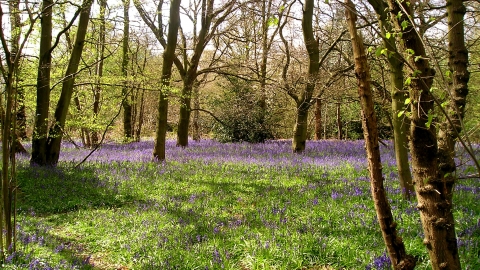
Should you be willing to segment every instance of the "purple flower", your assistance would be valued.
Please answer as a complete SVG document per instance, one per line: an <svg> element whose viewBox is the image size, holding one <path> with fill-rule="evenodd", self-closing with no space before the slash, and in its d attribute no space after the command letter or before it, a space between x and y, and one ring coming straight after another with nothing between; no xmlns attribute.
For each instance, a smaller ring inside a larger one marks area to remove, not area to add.
<svg viewBox="0 0 480 270"><path fill-rule="evenodd" d="M331 197L331 198L335 200L343 197L343 195L334 190L333 192L332 190Z"/></svg>

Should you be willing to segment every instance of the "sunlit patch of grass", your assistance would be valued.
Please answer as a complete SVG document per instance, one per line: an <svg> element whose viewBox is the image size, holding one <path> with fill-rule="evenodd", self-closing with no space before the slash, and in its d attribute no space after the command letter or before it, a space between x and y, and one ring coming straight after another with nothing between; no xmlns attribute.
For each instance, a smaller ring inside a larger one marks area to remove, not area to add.
<svg viewBox="0 0 480 270"><path fill-rule="evenodd" d="M277 141L271 145L221 145L212 141L186 149L172 149L183 152L165 163L137 162L133 160L99 161L88 162L79 169L73 169L70 163L62 164L56 169L32 168L25 166L18 169L21 193L19 207L19 251L24 252L14 261L19 269L28 269L35 259L63 269L236 269L382 269L388 266L383 262L385 249L371 199L366 167L360 161L363 157L361 143L339 145L347 154L337 151L340 161L350 155L352 162L337 162L336 166L321 163L322 158L335 159L335 142L323 142L311 147L323 152L305 154L306 160L301 156L291 154L288 147ZM416 203L402 200L395 169L391 165L392 149L384 148L384 171L387 189L400 234L407 245L407 250L419 258L419 269L428 269L428 257L422 242L422 235ZM465 269L476 269L480 264L478 260L480 233L479 227L480 210L477 190L480 186L478 178L461 182L466 187L456 193L455 204L460 251ZM103 150L103 155L114 159L118 149L114 145ZM224 160L219 156L213 156L218 150L231 155ZM131 145L140 155L143 147ZM128 146L122 146L121 151L127 152Z"/></svg>

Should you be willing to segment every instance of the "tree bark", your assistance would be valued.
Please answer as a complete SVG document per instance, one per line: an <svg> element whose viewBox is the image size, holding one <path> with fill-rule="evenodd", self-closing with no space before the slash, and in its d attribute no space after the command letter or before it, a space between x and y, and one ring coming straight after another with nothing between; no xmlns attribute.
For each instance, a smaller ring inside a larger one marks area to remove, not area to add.
<svg viewBox="0 0 480 270"><path fill-rule="evenodd" d="M337 139L340 140L342 139L343 135L343 130L341 118L341 103L337 103L336 106L336 114L337 130L338 128L337 135Z"/></svg>
<svg viewBox="0 0 480 270"><path fill-rule="evenodd" d="M448 269L461 269L455 235L450 233L450 229L454 231L454 219L453 221L451 194L448 187L453 186L453 181L440 174L437 160L439 156L437 145L436 126L433 122L434 104L434 98L430 90L433 83L434 71L430 66L421 37L408 19L414 17L412 8L413 4L409 1L405 1L400 4L393 0L388 0L392 20L398 33L402 32L403 49L413 52L414 56L408 57L408 62L414 71L410 75L411 80L410 89L410 97L413 102L411 118L410 135L410 149L412 160L413 174L421 220L425 236L423 243L427 247L433 270ZM408 24L402 24L406 20ZM407 10L408 14L402 12Z"/></svg>
<svg viewBox="0 0 480 270"><path fill-rule="evenodd" d="M306 146L306 142L308 126L308 107L309 106L303 105L307 103L301 103L297 105L296 121L295 123L293 140L292 145L293 152L298 153L300 153L304 151Z"/></svg>
<svg viewBox="0 0 480 270"><path fill-rule="evenodd" d="M461 0L447 0L448 38L449 66L451 77L448 78L449 86L449 92L451 99L446 110L451 121L445 121L440 126L440 130L438 136L438 153L439 177L445 177L445 200L450 203L450 209L453 195L453 186L456 180L455 175L456 167L454 158L455 156L455 143L462 129L462 123L465 113L466 100L468 93L468 83L470 76L468 69L469 62L468 55L468 51L465 44L464 21L464 16L466 12L466 8ZM448 250L458 250L454 226L449 226L445 228L447 236ZM453 216L453 211L449 211L445 213L447 222L453 224L455 220ZM455 262L451 265L460 265L459 259L458 255L452 257Z"/></svg>
<svg viewBox="0 0 480 270"><path fill-rule="evenodd" d="M315 87L318 75L320 64L319 65L320 55L318 45L318 40L315 39L313 28L313 20L314 0L306 0L304 4L302 23L302 30L305 44L309 57L309 65L307 81L305 88L301 96L297 102L297 113L292 144L292 148L293 152L300 153L305 150L307 135L307 127L308 111Z"/></svg>
<svg viewBox="0 0 480 270"><path fill-rule="evenodd" d="M107 5L106 0L99 0L100 8L100 12L99 16L100 21L99 38L97 48L97 55L96 78L96 84L94 88L93 99L94 97L93 106L93 112L94 122L98 122L98 115L100 111L100 99L102 87L101 82L103 76L104 58L105 47L106 25L105 16ZM97 147L99 142L98 132L94 129L91 134L91 142L93 148Z"/></svg>
<svg viewBox="0 0 480 270"><path fill-rule="evenodd" d="M72 96L75 78L78 68L83 50L90 14L91 5L93 1L91 0L85 0L82 5L82 10L80 16L75 42L62 86L61 94L57 104L54 116L55 120L54 124L50 128L46 145L47 152L46 159L46 164L51 165L56 165L58 162L60 151L60 147L63 135L63 131L65 124L68 111Z"/></svg>
<svg viewBox="0 0 480 270"><path fill-rule="evenodd" d="M168 29L168 33L165 50L163 54L163 60L161 81L162 87L159 96L158 115L155 144L153 154L154 158L161 161L165 159L165 149L166 141L167 121L168 105L167 92L170 85L170 81L172 72L172 68L175 56L175 50L177 43L177 39L180 22L180 17L179 13L181 0L172 0L170 8L170 17Z"/></svg>
<svg viewBox="0 0 480 270"><path fill-rule="evenodd" d="M131 138L133 133L132 122L132 108L131 99L129 99L130 94L130 90L128 84L128 75L129 53L128 54L129 46L129 40L130 36L129 25L129 16L130 0L123 0L123 7L124 17L123 21L124 25L124 34L122 42L122 75L125 81L122 90L122 95L124 96L123 107L123 118L124 136L126 141L129 141Z"/></svg>
<svg viewBox="0 0 480 270"><path fill-rule="evenodd" d="M193 100L194 106L193 119L192 124L193 128L192 139L196 141L200 141L201 138L200 129L199 123L200 119L200 114L198 109L200 108L199 93L199 82L197 81L198 82L194 85L193 94Z"/></svg>
<svg viewBox="0 0 480 270"><path fill-rule="evenodd" d="M383 37L383 43L388 52L395 54L387 57L390 70L391 91L392 103L392 120L394 135L394 145L395 153L400 185L404 199L410 199L411 195L415 192L412 180L412 177L408 161L408 142L407 138L408 130L408 124L405 120L405 114L399 116L399 112L403 112L408 109L405 101L408 96L408 92L404 90L404 79L403 70L404 64L401 58L395 55L398 51L394 38L385 38L386 32L393 32L391 24L388 20L386 8L388 4L381 0L369 0L379 19L379 27Z"/></svg>
<svg viewBox="0 0 480 270"><path fill-rule="evenodd" d="M322 115L322 104L321 99L317 98L316 100L315 115L315 134L314 139L317 140L321 140L322 138Z"/></svg>
<svg viewBox="0 0 480 270"><path fill-rule="evenodd" d="M372 196L383 237L394 269L414 269L416 262L413 256L407 254L405 248L402 238L397 235L396 227L383 184L382 166L379 148L377 124L377 120L374 107L373 97L370 84L371 77L362 38L358 34L356 28L356 22L355 7L351 1L347 0L346 12L348 28L350 33L355 61L355 74L357 79L358 89L362 111L362 124L364 132L370 178Z"/></svg>
<svg viewBox="0 0 480 270"><path fill-rule="evenodd" d="M37 79L36 108L35 110L34 127L32 138L32 149L31 164L46 165L47 161L47 147L46 143L47 139L49 106L50 102L50 84L51 62L52 23L52 14L53 0L43 0L42 4L41 25L39 60Z"/></svg>

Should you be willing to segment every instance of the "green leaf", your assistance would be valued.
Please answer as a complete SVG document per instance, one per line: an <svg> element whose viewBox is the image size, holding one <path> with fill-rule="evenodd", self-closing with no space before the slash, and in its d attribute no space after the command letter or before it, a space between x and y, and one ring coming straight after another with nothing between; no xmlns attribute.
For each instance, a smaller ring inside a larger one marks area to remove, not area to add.
<svg viewBox="0 0 480 270"><path fill-rule="evenodd" d="M409 22L405 20L403 22L402 20L401 27L402 25L402 30L404 30L409 26Z"/></svg>
<svg viewBox="0 0 480 270"><path fill-rule="evenodd" d="M432 113L432 110L429 110L428 117L428 119L426 123L425 124L426 127L429 128L430 128L431 125L434 117L435 117L435 114Z"/></svg>
<svg viewBox="0 0 480 270"><path fill-rule="evenodd" d="M416 77L422 73L420 70L415 70L412 75L414 77Z"/></svg>
<svg viewBox="0 0 480 270"><path fill-rule="evenodd" d="M415 56L414 61L416 62L421 59L422 59L422 56Z"/></svg>
<svg viewBox="0 0 480 270"><path fill-rule="evenodd" d="M387 32L386 35L385 35L388 40L389 38L390 40L391 34L390 32Z"/></svg>
<svg viewBox="0 0 480 270"><path fill-rule="evenodd" d="M409 86L411 83L411 77L408 77L405 81L404 85L405 83L405 86Z"/></svg>
<svg viewBox="0 0 480 270"><path fill-rule="evenodd" d="M406 53L410 55L414 55L415 53L416 52L412 49L406 49Z"/></svg>
<svg viewBox="0 0 480 270"><path fill-rule="evenodd" d="M404 104L407 105L411 103L411 99L410 98L406 98Z"/></svg>
<svg viewBox="0 0 480 270"><path fill-rule="evenodd" d="M449 104L449 101L444 101L446 102L441 103L441 107L444 108Z"/></svg>
<svg viewBox="0 0 480 270"><path fill-rule="evenodd" d="M403 14L400 10L397 15L397 19L400 19L402 16Z"/></svg>
<svg viewBox="0 0 480 270"><path fill-rule="evenodd" d="M400 117L405 113L404 109L403 111L400 111L397 116Z"/></svg>
<svg viewBox="0 0 480 270"><path fill-rule="evenodd" d="M277 26L279 22L279 19L275 17L272 17L268 19L267 23L268 27Z"/></svg>
<svg viewBox="0 0 480 270"><path fill-rule="evenodd" d="M452 73L450 70L448 70L445 72L445 76L447 77L451 77Z"/></svg>
<svg viewBox="0 0 480 270"><path fill-rule="evenodd" d="M378 47L375 52L376 57L380 57L382 54L383 48L382 47Z"/></svg>

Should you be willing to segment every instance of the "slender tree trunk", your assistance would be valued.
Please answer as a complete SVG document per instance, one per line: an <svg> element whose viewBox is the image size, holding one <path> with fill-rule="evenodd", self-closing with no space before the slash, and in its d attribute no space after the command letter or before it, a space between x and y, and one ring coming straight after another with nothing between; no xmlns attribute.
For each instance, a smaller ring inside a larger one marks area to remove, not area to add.
<svg viewBox="0 0 480 270"><path fill-rule="evenodd" d="M99 13L100 21L99 38L97 48L97 55L96 78L96 84L94 88L94 93L93 110L94 122L98 122L98 115L100 111L100 102L101 92L102 88L101 83L103 75L104 59L105 46L106 26L105 16L107 5L106 0L99 0L100 8L100 15ZM93 130L91 134L92 147L97 147L99 142L99 138L97 130Z"/></svg>
<svg viewBox="0 0 480 270"><path fill-rule="evenodd" d="M143 126L144 108L144 100L145 90L143 90L141 91L140 102L140 106L138 116L138 123L136 127L135 134L135 141L138 142L140 141L141 137L141 131Z"/></svg>
<svg viewBox="0 0 480 270"><path fill-rule="evenodd" d="M24 91L22 87L18 88L17 86L19 81L20 76L18 68L18 63L14 63L15 73L13 84L14 90L16 97L15 103L16 105L16 122L17 120L15 135L16 133L16 144L21 144L19 140L27 138L26 131L26 114L24 100L25 102L25 95ZM11 48L11 56L12 60L15 60L21 52L19 51L20 41L21 26L20 7L20 0L9 1L10 16L11 42L10 40Z"/></svg>
<svg viewBox="0 0 480 270"><path fill-rule="evenodd" d="M409 124L405 121L405 114L398 116L400 112L404 112L407 108L405 101L408 96L408 92L404 90L404 78L403 71L404 63L399 57L391 56L387 58L390 69L391 92L392 100L392 111L394 138L394 146L400 185L403 195L405 199L410 199L411 194L415 193L408 161L408 142L407 137ZM388 20L387 13L387 4L382 0L368 0L375 10L379 19L379 26L381 33L385 36L387 32L392 32L393 30L391 24ZM384 38L383 41L385 48L390 52L398 52L394 38Z"/></svg>
<svg viewBox="0 0 480 270"><path fill-rule="evenodd" d="M309 67L307 80L305 88L300 98L297 102L297 113L292 144L292 150L297 153L300 153L304 151L306 146L307 132L308 111L315 87L318 75L320 57L319 53L318 42L315 38L312 24L313 20L314 0L306 0L304 6L302 22L302 28L304 40L309 57Z"/></svg>
<svg viewBox="0 0 480 270"><path fill-rule="evenodd" d="M133 133L132 122L132 105L128 97L130 92L128 85L128 72L129 56L128 52L129 46L129 16L130 0L123 0L124 10L124 33L122 45L122 75L125 81L122 91L122 95L125 97L123 103L123 116L124 136L126 141L129 141L131 138Z"/></svg>
<svg viewBox="0 0 480 270"><path fill-rule="evenodd" d="M397 235L396 224L393 217L383 184L382 166L379 148L377 122L374 106L373 97L370 84L370 73L362 38L358 34L356 28L356 22L355 7L351 1L347 0L346 14L349 31L350 33L355 61L355 73L357 80L362 112L362 123L366 147L370 178L372 196L383 237L394 269L414 269L416 262L413 256L407 254L405 248L402 238Z"/></svg>
<svg viewBox="0 0 480 270"><path fill-rule="evenodd" d="M324 135L324 140L328 139L327 138L327 122L328 106L328 102L325 106L324 120L323 124L324 123L323 127L324 127L323 133Z"/></svg>
<svg viewBox="0 0 480 270"><path fill-rule="evenodd" d="M200 141L201 137L199 123L200 117L199 110L200 106L199 95L199 82L197 81L198 82L194 85L193 92L193 103L194 107L192 123L193 128L192 139L196 141Z"/></svg>
<svg viewBox="0 0 480 270"><path fill-rule="evenodd" d="M410 148L412 159L413 174L420 214L425 236L423 242L428 250L433 270L448 269L461 269L455 235L450 233L450 229L454 231L454 222L452 214L452 203L449 189L453 184L452 180L441 175L438 166L438 152L435 125L432 121L434 110L434 99L430 90L433 83L434 71L430 66L422 40L414 28L410 23L405 27L402 22L414 16L412 8L413 3L406 1L399 3L393 0L388 0L391 16L397 32L402 32L403 49L413 51L415 55L407 60L416 72L411 74L410 97L413 102L410 132ZM407 10L408 14L402 12Z"/></svg>
<svg viewBox="0 0 480 270"><path fill-rule="evenodd" d="M188 139L189 129L191 110L191 98L193 83L190 79L186 78L184 84L182 91L182 103L180 107L179 114L179 120L177 132L177 146L184 147L188 147Z"/></svg>
<svg viewBox="0 0 480 270"><path fill-rule="evenodd" d="M85 0L83 3L78 26L75 43L72 52L65 76L60 97L57 104L54 116L55 116L55 122L50 129L47 142L47 157L46 164L52 165L56 165L58 162L60 151L60 147L63 135L63 131L73 91L76 72L77 72L84 46L87 29L90 16L90 11L93 0Z"/></svg>
<svg viewBox="0 0 480 270"><path fill-rule="evenodd" d="M336 103L336 119L338 132L337 133L337 139L340 140L342 139L343 135L342 125L341 116L341 103Z"/></svg>
<svg viewBox="0 0 480 270"><path fill-rule="evenodd" d="M46 146L48 126L48 117L50 101L50 82L51 60L52 25L52 14L53 0L43 0L42 5L40 43L39 60L37 80L37 93L33 135L32 136L32 149L31 164L46 165L47 161L47 150Z"/></svg>
<svg viewBox="0 0 480 270"><path fill-rule="evenodd" d="M314 139L317 140L321 140L322 130L322 103L320 99L318 98L316 99L315 116L315 135Z"/></svg>
<svg viewBox="0 0 480 270"><path fill-rule="evenodd" d="M304 105L306 103L300 103L302 104L297 104L297 109L295 127L294 125L293 147L293 152L298 153L304 152L306 145L307 134L308 128L308 106Z"/></svg>
<svg viewBox="0 0 480 270"><path fill-rule="evenodd" d="M170 85L170 81L172 72L172 67L175 56L175 50L177 43L177 38L180 21L180 17L179 13L181 0L172 0L170 8L170 19L168 29L167 45L163 55L162 75L161 79L162 87L159 97L158 116L156 135L156 139L153 154L154 158L158 160L165 160L165 147L166 141L167 121L168 105L167 92Z"/></svg>
<svg viewBox="0 0 480 270"><path fill-rule="evenodd" d="M446 121L440 125L440 129L438 137L439 165L439 171L440 177L444 177L445 187L445 200L450 203L450 209L453 195L453 188L456 178L455 174L456 168L454 157L455 157L455 143L462 129L462 123L465 113L466 100L468 93L468 83L470 76L468 69L469 62L468 55L468 51L465 44L464 21L464 17L466 10L462 0L447 0L448 25L449 29L448 34L449 67L451 76L449 79L449 92L451 100L447 108L447 114L450 118L451 122ZM458 250L454 226L446 226L446 230L448 249L454 251ZM453 216L453 211L445 212L447 223L454 224L455 220ZM458 254L455 254L452 265L460 265Z"/></svg>

